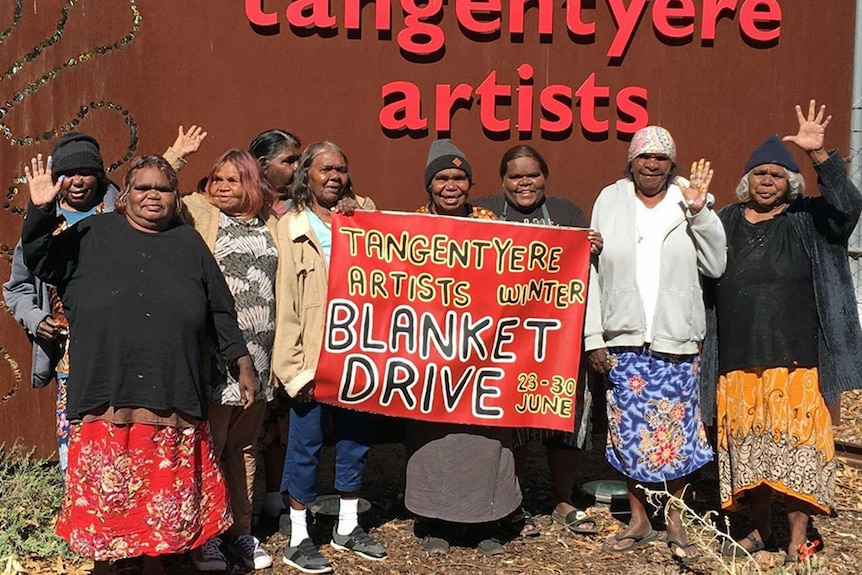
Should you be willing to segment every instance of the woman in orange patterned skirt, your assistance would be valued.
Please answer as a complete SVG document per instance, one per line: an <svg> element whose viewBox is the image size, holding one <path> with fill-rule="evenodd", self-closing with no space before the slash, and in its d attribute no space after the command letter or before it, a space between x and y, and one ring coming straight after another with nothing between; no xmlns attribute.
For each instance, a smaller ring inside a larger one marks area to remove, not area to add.
<svg viewBox="0 0 862 575"><path fill-rule="evenodd" d="M56 530L77 554L99 561L115 560L115 574L142 574L144 557L180 553L199 547L229 527L233 520L206 418L207 394L202 366L209 364L209 354L215 341L226 362L237 371L244 405L253 404L259 382L238 325L233 299L216 261L198 234L180 220L176 173L162 157L150 156L134 159L116 203L116 212L91 216L56 235L55 199L70 180L51 181L51 157L45 166L40 155L26 171L31 199L22 235L24 261L37 277L57 287L71 329L67 411L71 429L64 501Z"/></svg>
<svg viewBox="0 0 862 575"><path fill-rule="evenodd" d="M808 154L817 173L821 197L803 197L804 183L792 155L778 136L772 136L752 153L736 193L741 202L727 207L719 213L728 237L728 260L726 272L716 283L714 291L718 360L713 362L716 339L705 343L705 382L710 365L719 374L717 392L718 455L722 508L733 510L742 497L748 498L755 529L738 542L748 553L778 546L772 532L771 501L774 494L783 494L790 531L786 563L798 563L800 545L804 545L811 514L828 514L834 505L835 469L832 423L827 404L836 402L841 391L862 387L857 361L861 356L860 331L845 245L862 209L862 196L845 175L843 157L836 151L823 148L825 129L831 119L811 101L807 118L797 105L798 134L784 137ZM727 544L722 551L727 555L742 554L738 546Z"/></svg>

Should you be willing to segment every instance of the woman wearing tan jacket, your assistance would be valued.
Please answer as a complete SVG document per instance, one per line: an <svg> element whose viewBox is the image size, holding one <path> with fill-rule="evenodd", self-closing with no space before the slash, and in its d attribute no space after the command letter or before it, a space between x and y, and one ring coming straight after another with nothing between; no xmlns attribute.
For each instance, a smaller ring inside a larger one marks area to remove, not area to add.
<svg viewBox="0 0 862 575"><path fill-rule="evenodd" d="M276 376L294 400L290 408L289 435L281 491L289 496L291 528L290 541L284 552L283 562L305 573L326 573L332 571L331 565L320 553L308 535L306 507L316 499L316 476L323 439L322 419L325 410L332 410L336 443L335 488L341 495L338 520L333 530L331 544L335 549L353 552L366 559L381 560L388 555L358 524L358 493L362 485L371 438L371 422L368 414L322 405L314 401L314 378L324 330L324 315L326 307L328 264L332 243L331 210L351 212L358 207L352 192L346 155L332 142L317 142L309 145L302 154L290 195L291 207L278 223L279 249L283 257L278 279L278 296L280 303L273 366Z"/></svg>

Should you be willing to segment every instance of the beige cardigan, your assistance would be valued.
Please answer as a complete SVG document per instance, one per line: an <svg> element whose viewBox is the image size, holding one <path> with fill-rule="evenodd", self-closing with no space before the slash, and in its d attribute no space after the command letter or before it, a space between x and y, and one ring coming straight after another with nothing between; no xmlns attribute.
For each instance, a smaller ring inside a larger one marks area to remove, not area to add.
<svg viewBox="0 0 862 575"><path fill-rule="evenodd" d="M281 305L277 307L276 331L272 367L273 372L284 387L290 397L294 397L314 379L319 355L322 345L327 296L327 263L319 240L312 230L305 211L298 212L290 210L280 219L278 225L278 247L281 257L276 285L276 296Z"/></svg>

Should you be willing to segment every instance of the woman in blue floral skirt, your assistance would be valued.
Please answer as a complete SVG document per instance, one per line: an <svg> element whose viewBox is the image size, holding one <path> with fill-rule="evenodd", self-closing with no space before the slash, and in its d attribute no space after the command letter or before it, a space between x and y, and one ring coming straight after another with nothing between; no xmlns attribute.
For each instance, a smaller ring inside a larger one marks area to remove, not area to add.
<svg viewBox="0 0 862 575"><path fill-rule="evenodd" d="M719 277L724 271L726 259L725 235L707 192L713 172L704 160L692 164L691 182L677 176L676 146L666 129L652 125L635 133L629 149L626 177L603 189L593 208L591 228L602 234L605 245L592 270L585 330L585 345L592 368L607 376L608 461L627 477L631 516L630 524L604 542L603 548L613 553L635 550L658 537L650 523L644 493L637 484L656 485L680 496L688 476L713 458L703 425L698 398L699 352L706 331L700 276ZM684 563L693 563L699 558L683 527L678 509L669 509L666 540L674 557Z"/></svg>

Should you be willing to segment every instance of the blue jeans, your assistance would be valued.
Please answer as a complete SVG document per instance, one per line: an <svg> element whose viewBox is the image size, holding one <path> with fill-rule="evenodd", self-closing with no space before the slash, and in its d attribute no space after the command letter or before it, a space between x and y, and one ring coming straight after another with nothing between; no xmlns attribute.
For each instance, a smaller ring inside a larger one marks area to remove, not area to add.
<svg viewBox="0 0 862 575"><path fill-rule="evenodd" d="M311 504L316 498L316 476L324 437L323 430L324 414L332 412L336 444L335 465L335 489L342 493L351 493L360 490L367 465L368 453L373 435L373 421L370 414L329 406L312 401L307 403L292 402L290 409L288 443L282 477L281 490L305 505Z"/></svg>

